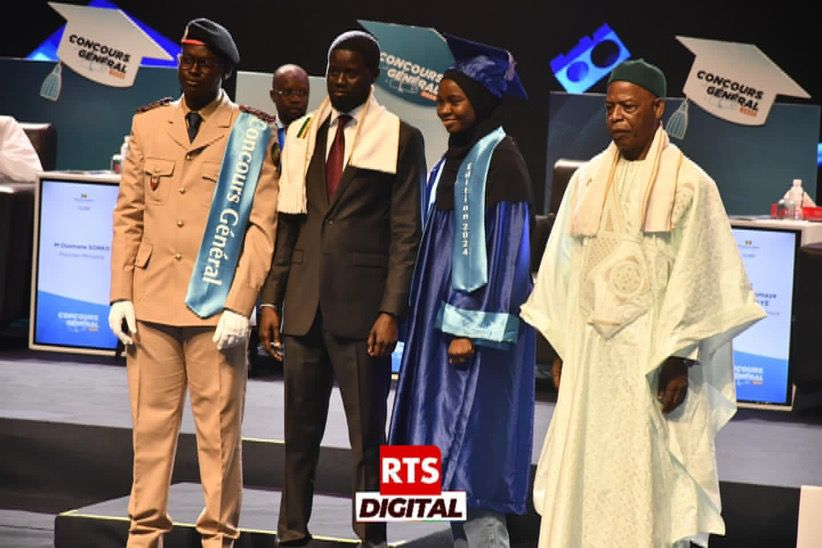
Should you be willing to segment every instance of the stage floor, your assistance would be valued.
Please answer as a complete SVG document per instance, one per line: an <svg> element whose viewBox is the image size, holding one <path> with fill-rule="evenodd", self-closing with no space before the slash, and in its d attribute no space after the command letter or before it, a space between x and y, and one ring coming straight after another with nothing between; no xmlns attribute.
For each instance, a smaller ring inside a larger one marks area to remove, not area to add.
<svg viewBox="0 0 822 548"><path fill-rule="evenodd" d="M131 428L131 423L124 361L100 357L16 350L0 352L0 417L76 424ZM795 487L805 484L819 484L822 477L822 407L790 412L741 409L717 438L717 457L721 481ZM280 370L265 368L248 381L243 436L248 439L283 440L283 384ZM323 446L349 448L341 398L336 387L333 392ZM537 392L532 462L537 462L554 406L555 394L545 389ZM186 405L181 432L194 433L194 427L188 403ZM389 409L393 401L393 389L390 394Z"/></svg>
<svg viewBox="0 0 822 548"><path fill-rule="evenodd" d="M312 521L317 523L310 529L315 540L325 540L327 544L351 544L355 542L348 533L351 526L351 507L348 499L317 494L313 503ZM244 488L240 525L243 531L250 531L271 538L275 535L281 492ZM199 484L189 483L178 483L171 486L169 494L169 512L176 524L182 524L192 529L202 509L202 491ZM449 526L442 522L409 522L405 523L391 523L387 525L388 537L392 543L406 543L413 539L440 534L449 534ZM122 528L127 529L128 496L125 496L86 506L66 514L72 517L123 521Z"/></svg>
<svg viewBox="0 0 822 548"><path fill-rule="evenodd" d="M0 418L74 425L90 425L122 429L130 429L130 419L126 375L123 359L29 351L20 348L0 350ZM793 488L805 485L820 485L822 476L822 406L787 412L741 409L717 438L717 457L721 482ZM244 425L244 438L251 441L280 441L283 436L283 389L281 372L275 365L256 370L248 383ZM536 464L554 406L555 393L544 382L538 387L532 461ZM323 441L323 447L347 449L348 441L341 399L335 388L332 397L328 424ZM30 530L40 530L44 521L40 515L30 516L10 508L0 513L0 546L16 545L10 537L20 531L14 520L32 524ZM182 426L182 433L194 433L194 426L187 403ZM0 457L6 450L0 448Z"/></svg>

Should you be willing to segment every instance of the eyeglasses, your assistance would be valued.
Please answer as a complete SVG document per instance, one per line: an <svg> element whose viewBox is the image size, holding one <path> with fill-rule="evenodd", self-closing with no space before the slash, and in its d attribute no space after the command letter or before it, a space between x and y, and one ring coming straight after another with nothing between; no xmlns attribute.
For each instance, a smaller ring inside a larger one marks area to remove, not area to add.
<svg viewBox="0 0 822 548"><path fill-rule="evenodd" d="M283 97L296 97L303 98L308 96L308 91L295 89L289 90L273 90L278 96Z"/></svg>
<svg viewBox="0 0 822 548"><path fill-rule="evenodd" d="M196 65L203 69L212 69L222 64L218 60L207 58L195 58L188 55L178 54L178 60L180 67L187 69Z"/></svg>

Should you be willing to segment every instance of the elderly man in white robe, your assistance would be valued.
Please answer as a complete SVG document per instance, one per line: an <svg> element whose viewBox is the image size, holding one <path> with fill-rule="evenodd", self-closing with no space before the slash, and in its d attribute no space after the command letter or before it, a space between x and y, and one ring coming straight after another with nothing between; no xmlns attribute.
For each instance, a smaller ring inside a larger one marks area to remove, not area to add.
<svg viewBox="0 0 822 548"><path fill-rule="evenodd" d="M543 333L560 356L551 367L552 379L560 392L538 465L534 488L534 505L542 517L539 547L625 548L708 546L709 534L724 534L714 444L715 436L736 411L731 339L766 315L756 302L714 180L670 142L661 124L666 92L665 76L658 68L640 59L620 64L609 77L605 109L607 127L613 140L609 147L578 169L567 189L542 260L534 290L520 312L523 318Z"/></svg>

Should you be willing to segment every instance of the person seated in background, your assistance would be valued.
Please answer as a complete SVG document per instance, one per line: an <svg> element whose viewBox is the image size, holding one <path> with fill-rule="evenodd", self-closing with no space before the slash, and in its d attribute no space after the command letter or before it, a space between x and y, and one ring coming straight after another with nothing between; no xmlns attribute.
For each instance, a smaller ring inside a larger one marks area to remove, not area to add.
<svg viewBox="0 0 822 548"><path fill-rule="evenodd" d="M6 115L0 115L0 180L8 180L18 182L35 182L37 178L37 173L43 171L39 157L34 147L20 124L14 117Z"/></svg>

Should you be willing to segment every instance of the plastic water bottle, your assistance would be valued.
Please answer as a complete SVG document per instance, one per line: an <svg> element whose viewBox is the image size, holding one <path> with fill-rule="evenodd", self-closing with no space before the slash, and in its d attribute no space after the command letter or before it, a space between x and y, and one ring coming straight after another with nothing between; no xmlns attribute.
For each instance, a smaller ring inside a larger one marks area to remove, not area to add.
<svg viewBox="0 0 822 548"><path fill-rule="evenodd" d="M120 148L120 153L122 161L125 162L128 147L129 139L129 135L125 135L123 141L123 142Z"/></svg>
<svg viewBox="0 0 822 548"><path fill-rule="evenodd" d="M130 136L126 135L120 148L119 152L112 155L111 162L111 171L118 174L122 174L122 167L126 157L129 137Z"/></svg>
<svg viewBox="0 0 822 548"><path fill-rule="evenodd" d="M116 153L111 156L110 170L116 174L120 174L122 170L122 157L120 153Z"/></svg>
<svg viewBox="0 0 822 548"><path fill-rule="evenodd" d="M789 214L794 219L801 220L803 217L802 206L803 208L804 196L805 193L803 188L801 179L794 179L791 187L787 194L789 205Z"/></svg>

